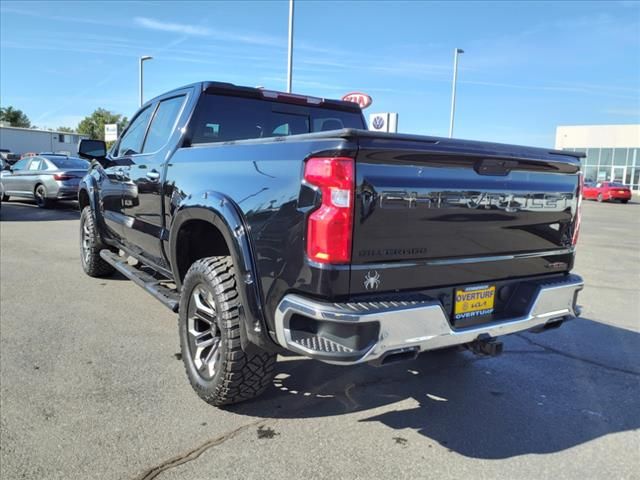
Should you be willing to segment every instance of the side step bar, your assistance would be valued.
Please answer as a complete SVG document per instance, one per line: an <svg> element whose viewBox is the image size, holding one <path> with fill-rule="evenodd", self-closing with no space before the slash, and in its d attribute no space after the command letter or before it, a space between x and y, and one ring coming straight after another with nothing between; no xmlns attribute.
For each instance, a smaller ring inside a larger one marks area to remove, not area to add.
<svg viewBox="0 0 640 480"><path fill-rule="evenodd" d="M145 272L128 264L125 258L109 250L104 249L100 251L100 257L113 266L119 272L145 290L174 312L177 313L179 308L179 301L180 297L177 291L162 285L162 281L157 279Z"/></svg>

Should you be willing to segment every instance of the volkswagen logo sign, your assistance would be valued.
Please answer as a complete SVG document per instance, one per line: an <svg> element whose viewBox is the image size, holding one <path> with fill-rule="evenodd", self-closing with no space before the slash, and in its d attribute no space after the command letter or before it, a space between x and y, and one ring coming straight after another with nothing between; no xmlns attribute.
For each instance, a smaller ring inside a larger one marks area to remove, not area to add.
<svg viewBox="0 0 640 480"><path fill-rule="evenodd" d="M373 129L379 130L383 128L384 126L384 120L382 116L377 116L373 119L372 126L375 128Z"/></svg>

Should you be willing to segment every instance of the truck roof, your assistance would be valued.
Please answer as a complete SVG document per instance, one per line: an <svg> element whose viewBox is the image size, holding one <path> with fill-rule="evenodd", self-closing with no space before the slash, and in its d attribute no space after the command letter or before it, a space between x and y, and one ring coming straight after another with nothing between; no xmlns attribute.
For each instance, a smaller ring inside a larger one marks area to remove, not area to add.
<svg viewBox="0 0 640 480"><path fill-rule="evenodd" d="M151 103L162 97L189 88L194 88L203 92L258 98L286 103L300 104L314 106L322 106L330 108L354 112L361 113L360 106L353 102L290 93L254 87L241 86L225 82L207 81L203 81L186 85L172 90L147 101L145 104Z"/></svg>

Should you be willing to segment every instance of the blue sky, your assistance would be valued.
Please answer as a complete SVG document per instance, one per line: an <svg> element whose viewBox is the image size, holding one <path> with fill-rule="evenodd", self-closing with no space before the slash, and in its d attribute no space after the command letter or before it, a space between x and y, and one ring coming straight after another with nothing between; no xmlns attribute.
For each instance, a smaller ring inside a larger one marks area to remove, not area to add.
<svg viewBox="0 0 640 480"><path fill-rule="evenodd" d="M455 137L553 147L556 124L616 124L640 122L640 2L591 2L315 2L298 0L296 6L293 91L336 99L353 90L369 93L375 102L366 112L399 111L399 131L444 136L448 131L453 49L458 46L466 51L460 58ZM281 90L286 89L286 60L288 1L256 2L2 2L0 6L0 104L22 109L38 127L76 126L79 120L100 106L131 117L137 107L137 57L152 54L155 59L145 64L145 94L147 98L184 84L202 80L217 80Z"/></svg>

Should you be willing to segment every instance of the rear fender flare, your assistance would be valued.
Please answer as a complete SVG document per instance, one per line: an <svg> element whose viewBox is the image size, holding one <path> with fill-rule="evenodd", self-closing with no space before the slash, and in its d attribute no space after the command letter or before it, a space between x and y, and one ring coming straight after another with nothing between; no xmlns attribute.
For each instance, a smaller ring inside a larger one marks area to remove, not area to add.
<svg viewBox="0 0 640 480"><path fill-rule="evenodd" d="M268 333L263 313L259 280L253 258L251 242L248 233L248 229L239 209L231 199L224 195L217 192L205 192L201 194L190 196L174 211L169 236L168 253L171 267L176 285L181 288L181 281L178 266L178 235L182 226L188 221L197 220L208 222L221 232L229 249L236 270L237 284L242 303L240 310L241 320L241 340L245 351L250 347L249 342L271 350L275 344Z"/></svg>

